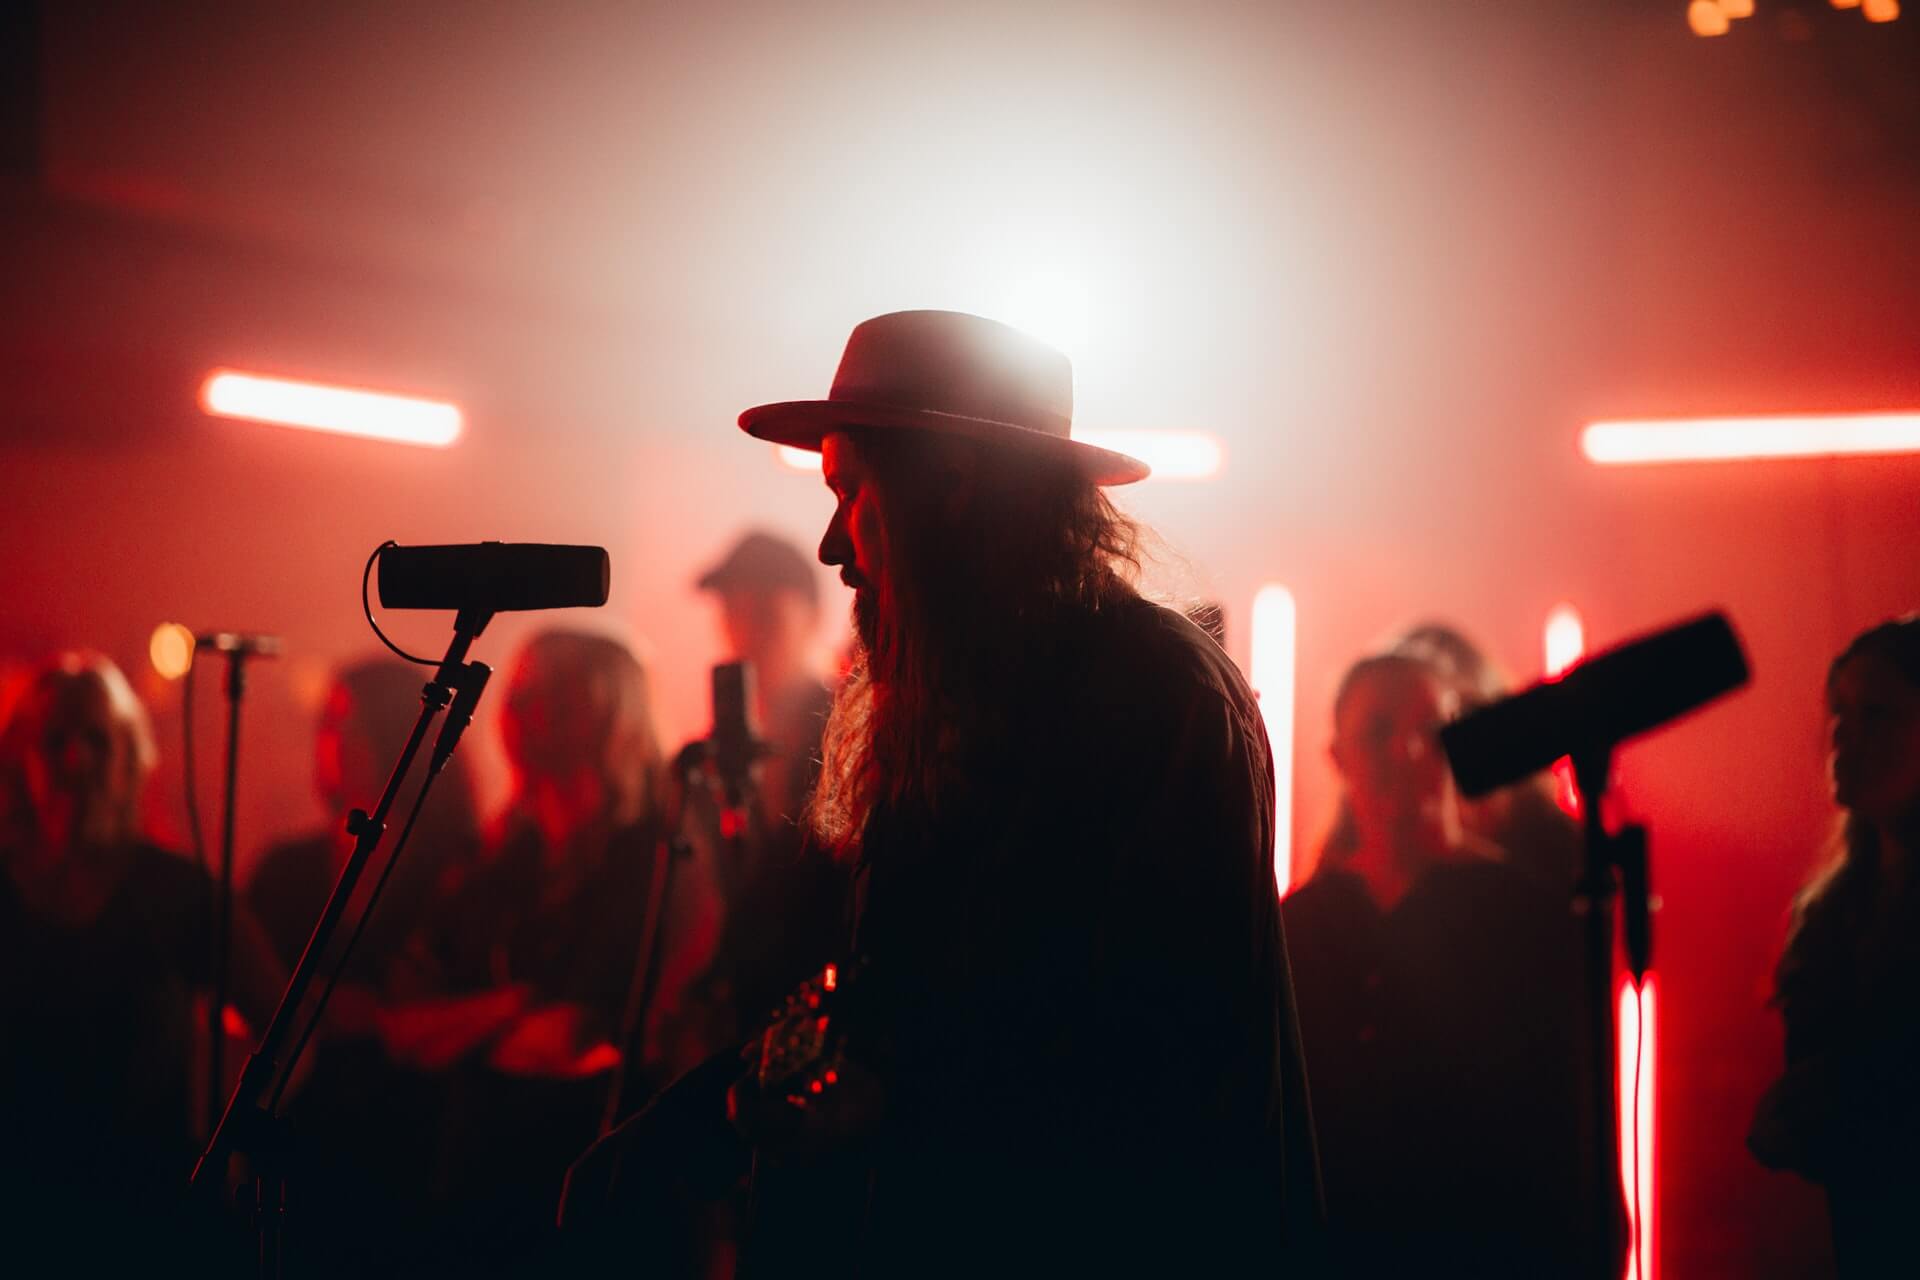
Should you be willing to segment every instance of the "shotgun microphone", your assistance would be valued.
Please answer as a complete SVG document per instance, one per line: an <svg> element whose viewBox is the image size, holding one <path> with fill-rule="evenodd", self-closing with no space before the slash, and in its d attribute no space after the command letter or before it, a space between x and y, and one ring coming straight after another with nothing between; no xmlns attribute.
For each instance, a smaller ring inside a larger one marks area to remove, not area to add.
<svg viewBox="0 0 1920 1280"><path fill-rule="evenodd" d="M1558 758L1607 749L1682 715L1748 682L1749 670L1741 644L1724 614L1713 612L1613 647L1591 657L1557 678L1546 680L1443 727L1439 737L1462 793L1477 796L1545 769Z"/></svg>
<svg viewBox="0 0 1920 1280"><path fill-rule="evenodd" d="M609 554L603 547L486 541L475 544L387 546L379 554L379 596L383 608L473 610L487 613L604 606L608 597L610 572Z"/></svg>

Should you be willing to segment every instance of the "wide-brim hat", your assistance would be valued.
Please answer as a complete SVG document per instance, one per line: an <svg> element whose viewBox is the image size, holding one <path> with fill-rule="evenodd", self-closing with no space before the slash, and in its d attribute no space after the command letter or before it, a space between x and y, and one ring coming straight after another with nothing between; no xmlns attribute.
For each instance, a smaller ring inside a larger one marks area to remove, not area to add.
<svg viewBox="0 0 1920 1280"><path fill-rule="evenodd" d="M818 452L824 435L852 425L875 430L925 430L957 435L1057 459L1077 468L1097 485L1119 485L1147 478L1151 469L1136 457L1071 439L1072 367L1065 354L1006 324L965 313L923 310L891 313L864 321L852 330L827 399L771 403L750 408L740 415L739 427L761 440Z"/></svg>

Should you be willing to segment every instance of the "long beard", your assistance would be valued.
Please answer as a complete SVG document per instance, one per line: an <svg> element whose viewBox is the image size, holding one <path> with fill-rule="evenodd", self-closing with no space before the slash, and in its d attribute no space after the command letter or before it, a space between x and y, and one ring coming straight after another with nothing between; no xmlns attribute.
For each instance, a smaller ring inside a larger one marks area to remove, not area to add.
<svg viewBox="0 0 1920 1280"><path fill-rule="evenodd" d="M879 619L878 593L870 588L862 588L855 591L852 615L854 632L864 653L871 654L877 642Z"/></svg>

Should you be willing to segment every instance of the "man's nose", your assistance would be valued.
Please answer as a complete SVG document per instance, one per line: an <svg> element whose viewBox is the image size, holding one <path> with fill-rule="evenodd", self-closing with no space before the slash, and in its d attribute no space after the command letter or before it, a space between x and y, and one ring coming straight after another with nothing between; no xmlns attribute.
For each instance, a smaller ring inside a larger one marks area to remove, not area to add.
<svg viewBox="0 0 1920 1280"><path fill-rule="evenodd" d="M817 550L817 558L824 565L836 567L851 563L850 551L840 517L836 514L829 522Z"/></svg>

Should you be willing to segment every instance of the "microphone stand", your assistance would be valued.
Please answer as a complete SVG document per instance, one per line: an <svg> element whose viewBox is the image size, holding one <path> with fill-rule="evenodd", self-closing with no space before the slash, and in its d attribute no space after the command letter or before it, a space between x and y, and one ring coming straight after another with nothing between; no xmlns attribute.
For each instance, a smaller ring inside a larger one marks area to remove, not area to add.
<svg viewBox="0 0 1920 1280"><path fill-rule="evenodd" d="M224 1181L231 1156L246 1156L254 1181L253 1207L259 1240L259 1275L277 1278L281 1269L289 1144L285 1118L275 1113L274 1081L291 1076L305 1039L296 1042L285 1063L279 1060L294 1036L297 1016L364 870L385 831L387 817L434 718L451 701L453 691L469 681L485 679L485 667L465 661L471 644L492 618L491 610L461 609L455 620L453 638L432 680L423 687L421 712L372 815L356 808L349 816L346 829L356 842L288 982L277 1009L248 1060L205 1149L194 1168L189 1185L200 1191ZM443 733L444 750L452 750L445 736L465 726L455 718Z"/></svg>
<svg viewBox="0 0 1920 1280"><path fill-rule="evenodd" d="M1592 1067L1590 1081L1594 1132L1590 1229L1594 1247L1593 1280L1616 1280L1623 1242L1619 1209L1621 1155L1616 1094L1617 1045L1613 997L1614 897L1621 896L1627 966L1637 988L1645 976L1651 953L1646 829L1633 824L1609 832L1601 810L1610 784L1612 746L1603 745L1573 755L1575 789L1580 798L1585 840L1585 868L1576 893L1585 915L1585 960Z"/></svg>
<svg viewBox="0 0 1920 1280"><path fill-rule="evenodd" d="M228 711L225 764L221 850L214 905L211 998L207 1012L208 1068L206 1115L209 1120L219 1112L224 1086L224 1011L229 999L233 902L238 750L242 703L245 687L245 661L255 652L243 645L224 649L227 660L226 698Z"/></svg>

